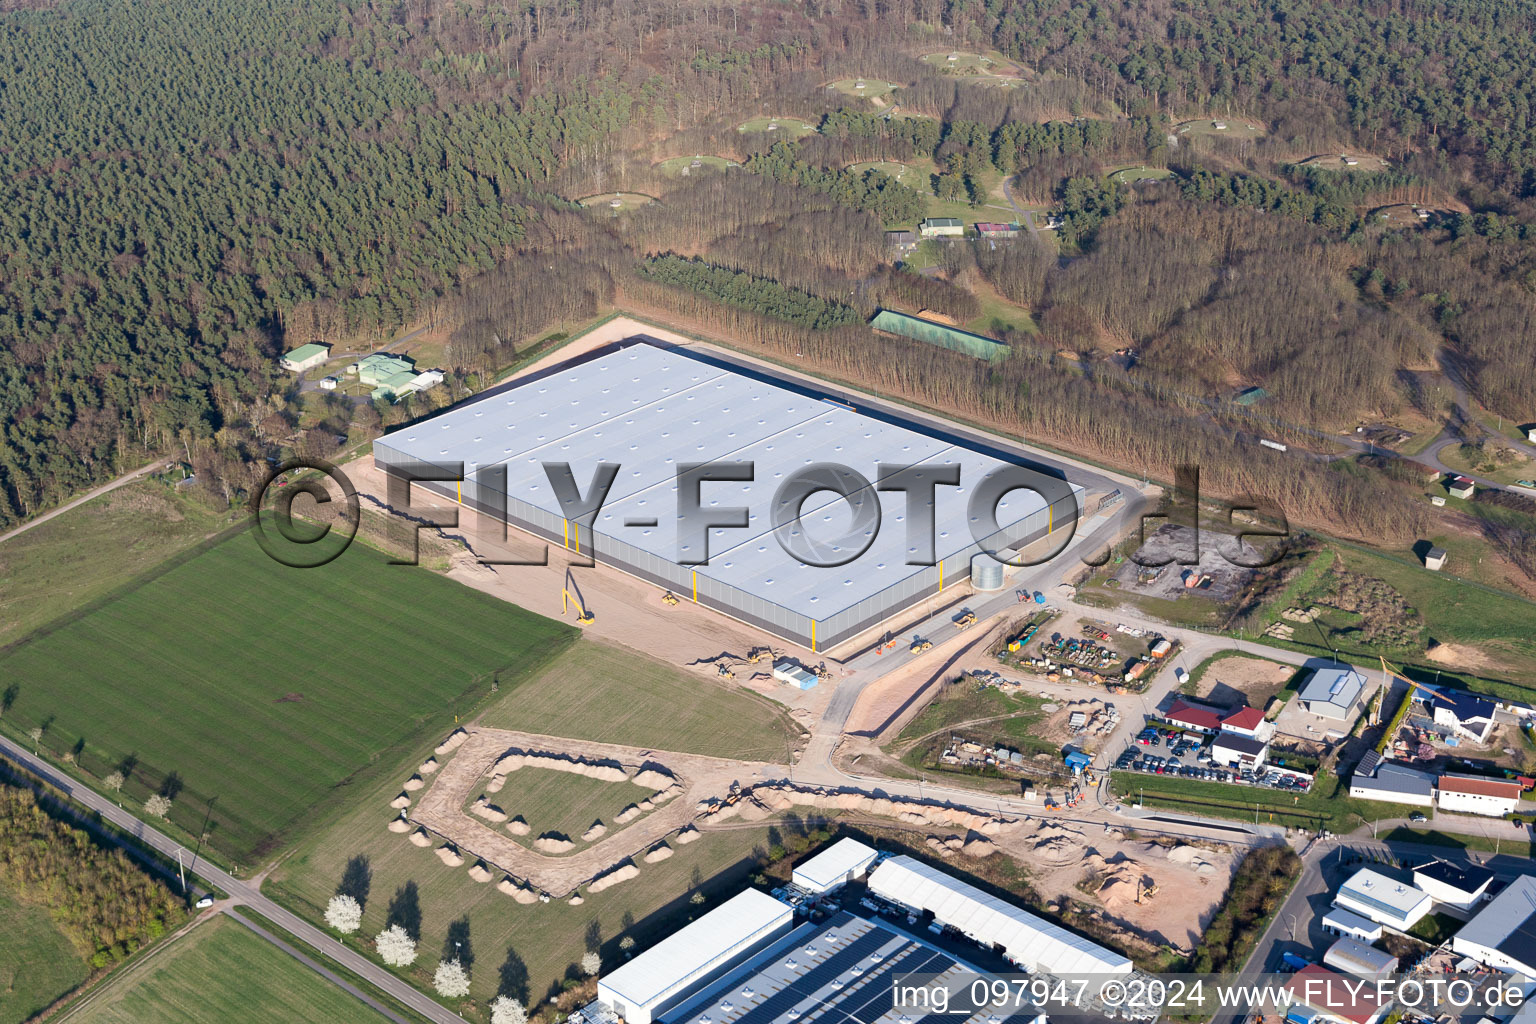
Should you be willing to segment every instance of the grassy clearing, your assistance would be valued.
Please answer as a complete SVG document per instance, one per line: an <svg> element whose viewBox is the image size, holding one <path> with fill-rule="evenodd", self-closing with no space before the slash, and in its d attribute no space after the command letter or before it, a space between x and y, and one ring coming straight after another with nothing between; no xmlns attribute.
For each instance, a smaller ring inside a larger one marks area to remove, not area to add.
<svg viewBox="0 0 1536 1024"><path fill-rule="evenodd" d="M1003 71L1013 70L1011 65L994 57L979 53L959 51L941 51L924 55L922 61L943 72L957 75L970 76L990 75Z"/></svg>
<svg viewBox="0 0 1536 1024"><path fill-rule="evenodd" d="M680 156L659 162L656 166L661 173L669 177L681 177L690 173L696 174L706 169L710 170L721 171L737 165L730 161L718 156ZM696 160L700 165L697 169L692 166Z"/></svg>
<svg viewBox="0 0 1536 1024"><path fill-rule="evenodd" d="M1234 116L1222 118L1209 118L1192 120L1179 124L1174 131L1180 135L1194 135L1225 139L1257 139L1265 134L1263 126L1260 122ZM1225 125L1218 129L1217 124Z"/></svg>
<svg viewBox="0 0 1536 1024"><path fill-rule="evenodd" d="M1418 829L1405 826L1399 826L1378 837L1387 842L1403 842L1446 847L1461 850L1475 850L1492 853L1536 857L1536 844L1527 839L1523 831L1517 832L1511 829L1509 839L1496 839L1481 835L1450 833L1432 829Z"/></svg>
<svg viewBox="0 0 1536 1024"><path fill-rule="evenodd" d="M628 805L650 795L650 791L625 782L612 782L556 771L526 767L509 776L505 788L498 794L489 794L486 799L513 816L522 816L530 826L530 834L518 841L530 846L533 839L547 832L559 833L579 843L582 835L595 821L600 820L612 831L622 827L613 824L614 817Z"/></svg>
<svg viewBox="0 0 1536 1024"><path fill-rule="evenodd" d="M1038 334L1039 328L1028 309L1004 298L990 287L983 286L976 289L976 296L981 304L982 311L979 316L963 325L966 330L986 336L996 336L1006 329L1028 334Z"/></svg>
<svg viewBox="0 0 1536 1024"><path fill-rule="evenodd" d="M849 96L866 98L885 97L899 88L897 84L869 78L846 78L829 83L828 88ZM862 84L863 88L858 88Z"/></svg>
<svg viewBox="0 0 1536 1024"><path fill-rule="evenodd" d="M1469 645L1486 657L1487 665L1469 664L1466 660L1438 666L1425 659L1422 646L1393 650L1367 643L1354 622L1321 620L1332 643L1341 653L1368 660L1380 653L1404 669L1414 668L1433 674L1438 667L1450 675L1457 671L1501 679L1529 688L1536 675L1536 604L1499 591L1489 590L1457 580L1453 576L1426 571L1411 552L1395 556L1338 546L1339 565L1346 570L1380 580L1397 592L1423 620L1427 638L1443 643ZM1476 576L1475 556L1468 551L1459 557L1474 564L1448 565L1447 572ZM1316 630L1297 629L1295 636L1300 647L1315 643L1320 651L1323 643ZM1300 594L1295 603L1305 606L1311 595Z"/></svg>
<svg viewBox="0 0 1536 1024"><path fill-rule="evenodd" d="M1116 791L1126 799L1141 799L1145 806L1167 808L1234 820L1277 824L1313 830L1323 828L1342 834L1375 819L1406 818L1416 808L1352 798L1336 775L1319 776L1309 793L1299 794L1269 788L1127 772L1114 772L1111 779Z"/></svg>
<svg viewBox="0 0 1536 1024"><path fill-rule="evenodd" d="M987 724L967 727L964 731L968 737L1006 743L1026 752L1058 752L1059 745L1045 742L1032 735L1046 715L1041 709L1045 701L1037 697L1008 695L994 687L979 687L965 679L948 685L927 707L904 728L897 738L896 744L904 744L936 732L944 733L961 723L1000 716L1011 716Z"/></svg>
<svg viewBox="0 0 1536 1024"><path fill-rule="evenodd" d="M769 116L765 115L747 120L738 126L737 131L744 133L771 133L775 139L787 138L793 141L817 132L815 119L792 116Z"/></svg>
<svg viewBox="0 0 1536 1024"><path fill-rule="evenodd" d="M153 479L134 483L85 504L0 544L0 644L12 642L46 623L126 585L162 561L231 524L229 518L213 514L197 500Z"/></svg>
<svg viewBox="0 0 1536 1024"><path fill-rule="evenodd" d="M0 656L0 676L19 681L18 700L0 722L19 739L44 726L42 746L57 756L73 751L79 767L101 780L131 754L137 761L121 794L125 803L140 803L151 793L179 786L170 821L194 839L205 831L214 850L240 865L274 850L302 820L337 803L354 783L402 765L405 751L451 727L457 715L473 711L498 674L504 687L538 671L576 637L575 629L506 604L418 568L388 565L384 555L359 544L322 569L292 570L269 559L250 536L243 534L165 566L163 572L94 610L13 647Z"/></svg>
<svg viewBox="0 0 1536 1024"><path fill-rule="evenodd" d="M460 952L470 963L474 1006L454 1006L469 1020L486 1021L485 1004L500 991L510 991L524 999L541 1000L559 989L591 943L600 947L607 966L624 961L618 942L627 935L640 951L741 888L757 868L757 857L777 841L772 825L719 831L677 849L671 860L642 865L639 878L591 896L579 907L563 901L521 906L489 884L474 883L462 868L446 868L430 848L419 848L384 829L391 786L381 786L363 796L319 834L305 840L274 871L263 891L318 923L352 856L366 857L372 876L361 932L346 941L376 962L370 941L385 925L392 896L409 882L417 887L421 924L419 961L400 975L426 990L453 922L464 922L468 938ZM689 901L694 889L702 889L709 899L698 906Z"/></svg>
<svg viewBox="0 0 1536 1024"><path fill-rule="evenodd" d="M926 189L928 175L932 173L930 160L927 167L915 164L907 164L897 161L875 160L856 163L847 166L850 172L861 175L865 172L872 169L880 171L901 182L910 186Z"/></svg>
<svg viewBox="0 0 1536 1024"><path fill-rule="evenodd" d="M620 192L618 193L604 193L586 197L576 200L579 204L590 209L608 209L617 213L645 206L656 201L653 197L638 193Z"/></svg>
<svg viewBox="0 0 1536 1024"><path fill-rule="evenodd" d="M502 698L479 718L484 726L583 738L593 741L752 760L785 761L798 731L777 705L749 691L690 674L632 650L585 639L538 672L508 689L503 679Z"/></svg>
<svg viewBox="0 0 1536 1024"><path fill-rule="evenodd" d="M1113 172L1108 176L1110 180L1125 184L1131 184L1143 179L1161 179L1173 176L1171 171L1166 168L1156 168L1144 166L1133 166Z"/></svg>
<svg viewBox="0 0 1536 1024"><path fill-rule="evenodd" d="M147 1020L231 1024L380 1024L385 1018L237 922L221 915L173 941L139 967L129 969L89 996L82 1009L69 1017L70 1024L141 1024Z"/></svg>
<svg viewBox="0 0 1536 1024"><path fill-rule="evenodd" d="M46 908L22 902L7 888L0 886L0 932L7 940L0 944L0 1024L18 1024L29 1019L86 980L90 970L66 936L56 928Z"/></svg>

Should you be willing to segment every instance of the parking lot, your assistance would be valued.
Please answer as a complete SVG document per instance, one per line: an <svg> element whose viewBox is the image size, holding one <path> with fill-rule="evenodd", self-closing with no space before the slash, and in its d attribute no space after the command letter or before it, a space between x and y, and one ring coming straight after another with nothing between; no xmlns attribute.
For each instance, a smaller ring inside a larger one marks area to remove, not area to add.
<svg viewBox="0 0 1536 1024"><path fill-rule="evenodd" d="M1118 757L1114 765L1115 770L1200 779L1208 781L1262 786L1301 793L1310 790L1311 778L1305 774L1269 766L1261 766L1255 770L1226 767L1214 764L1208 749L1210 737L1148 727Z"/></svg>

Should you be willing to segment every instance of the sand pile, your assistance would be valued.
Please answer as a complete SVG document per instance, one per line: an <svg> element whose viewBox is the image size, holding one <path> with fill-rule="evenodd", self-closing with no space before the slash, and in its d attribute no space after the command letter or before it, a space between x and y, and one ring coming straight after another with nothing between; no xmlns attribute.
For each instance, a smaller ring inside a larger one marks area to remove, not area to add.
<svg viewBox="0 0 1536 1024"><path fill-rule="evenodd" d="M424 787L425 783L420 775L414 775L403 784L403 790L410 792L419 790Z"/></svg>
<svg viewBox="0 0 1536 1024"><path fill-rule="evenodd" d="M403 833L409 831L412 827L411 823L404 818L396 817L389 822L388 830L394 833Z"/></svg>
<svg viewBox="0 0 1536 1024"><path fill-rule="evenodd" d="M445 740L436 747L434 752L439 755L447 754L455 750L468 739L468 734L462 727L453 731Z"/></svg>
<svg viewBox="0 0 1536 1024"><path fill-rule="evenodd" d="M660 805L674 798L682 792L681 784L675 783L666 788L653 793L650 799L653 805Z"/></svg>
<svg viewBox="0 0 1536 1024"><path fill-rule="evenodd" d="M622 767L612 762L595 762L553 753L541 752L522 752L514 751L502 757L496 762L491 771L492 775L504 775L525 766L572 773L606 781L621 782L629 779Z"/></svg>
<svg viewBox="0 0 1536 1024"><path fill-rule="evenodd" d="M633 878L639 874L639 869L630 861L626 860L606 873L594 878L587 887L590 893L596 893Z"/></svg>
<svg viewBox="0 0 1536 1024"><path fill-rule="evenodd" d="M644 860L648 863L654 863L670 858L674 853L673 849L664 843L648 851L644 856Z"/></svg>
<svg viewBox="0 0 1536 1024"><path fill-rule="evenodd" d="M676 781L673 775L653 766L648 766L637 773L631 780L636 785L655 790L667 789Z"/></svg>
<svg viewBox="0 0 1536 1024"><path fill-rule="evenodd" d="M424 761L418 769L418 773L422 775L430 774L436 771L439 767L439 763L435 757L430 757Z"/></svg>
<svg viewBox="0 0 1536 1024"><path fill-rule="evenodd" d="M637 805L631 803L615 816L614 820L616 824L624 825L637 818L643 813Z"/></svg>
<svg viewBox="0 0 1536 1024"><path fill-rule="evenodd" d="M1198 875L1212 875L1218 872L1217 866L1201 851L1197 848L1188 845L1170 848L1167 853L1167 858L1170 862L1187 867Z"/></svg>
<svg viewBox="0 0 1536 1024"><path fill-rule="evenodd" d="M983 836L977 835L965 842L960 851L965 856L979 859L989 857L997 852L997 847L991 840Z"/></svg>
<svg viewBox="0 0 1536 1024"><path fill-rule="evenodd" d="M472 880L478 883L487 883L493 878L493 874L483 861L477 861L476 864L469 868L467 873Z"/></svg>
<svg viewBox="0 0 1536 1024"><path fill-rule="evenodd" d="M572 906L580 906L585 902L583 897L578 894L572 894L568 902Z"/></svg>
<svg viewBox="0 0 1536 1024"><path fill-rule="evenodd" d="M594 822L592 826L582 834L581 838L583 842L592 842L596 840L606 833L607 827L600 820Z"/></svg>
<svg viewBox="0 0 1536 1024"><path fill-rule="evenodd" d="M411 797L407 794L403 792L390 802L390 807L394 809L404 809L409 807L411 803Z"/></svg>
<svg viewBox="0 0 1536 1024"><path fill-rule="evenodd" d="M486 820L499 823L507 820L508 815L498 807L487 802L483 796L475 801L471 808L472 813Z"/></svg>
<svg viewBox="0 0 1536 1024"><path fill-rule="evenodd" d="M412 843L420 847L426 847L431 845L433 840L429 834L423 829L418 829L408 837Z"/></svg>
<svg viewBox="0 0 1536 1024"><path fill-rule="evenodd" d="M1056 866L1063 866L1082 860L1084 852L1083 833L1053 825L1042 826L1035 834L1031 855L1042 862Z"/></svg>
<svg viewBox="0 0 1536 1024"><path fill-rule="evenodd" d="M682 830L676 837L676 842L681 845L685 845L691 843L699 838L701 834L697 829L690 825Z"/></svg>
<svg viewBox="0 0 1536 1024"><path fill-rule="evenodd" d="M532 904L538 902L538 896L534 891L516 883L511 877L507 876L497 883L497 889L503 893L512 896L517 903L524 904Z"/></svg>
<svg viewBox="0 0 1536 1024"><path fill-rule="evenodd" d="M569 838L557 833L546 833L533 840L533 847L540 852L550 854L557 854L569 852L575 845Z"/></svg>
<svg viewBox="0 0 1536 1024"><path fill-rule="evenodd" d="M505 826L508 832L517 836L525 836L529 834L531 830L529 825L521 816L517 816L508 821Z"/></svg>
<svg viewBox="0 0 1536 1024"><path fill-rule="evenodd" d="M705 818L722 819L734 816L747 820L760 820L778 812L797 806L856 811L896 819L918 826L946 826L995 836L1009 820L972 812L964 809L904 798L879 797L852 790L828 790L816 788L801 788L787 783L768 783L747 789L734 804L707 808L702 812Z"/></svg>
<svg viewBox="0 0 1536 1024"><path fill-rule="evenodd" d="M464 862L464 858L455 848L450 845L445 845L437 850L436 853L440 860L446 865L453 867L461 866Z"/></svg>

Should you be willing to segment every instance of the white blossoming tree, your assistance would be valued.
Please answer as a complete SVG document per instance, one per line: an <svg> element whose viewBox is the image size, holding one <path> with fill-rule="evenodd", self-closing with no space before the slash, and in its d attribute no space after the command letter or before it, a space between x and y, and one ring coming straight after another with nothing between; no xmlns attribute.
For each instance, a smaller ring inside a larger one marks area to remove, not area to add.
<svg viewBox="0 0 1536 1024"><path fill-rule="evenodd" d="M414 962L417 954L416 942L402 926L395 924L388 927L379 933L375 940L375 946L384 963L393 967L404 967Z"/></svg>
<svg viewBox="0 0 1536 1024"><path fill-rule="evenodd" d="M592 976L597 974L601 967L601 958L598 952L590 951L583 955L580 965L583 974L587 976Z"/></svg>
<svg viewBox="0 0 1536 1024"><path fill-rule="evenodd" d="M491 1004L491 1024L527 1024L528 1016L526 1010L521 1003L507 996L498 996Z"/></svg>
<svg viewBox="0 0 1536 1024"><path fill-rule="evenodd" d="M461 998L468 995L470 986L468 973L460 960L456 959L440 961L434 976L434 987L440 995L450 998Z"/></svg>
<svg viewBox="0 0 1536 1024"><path fill-rule="evenodd" d="M153 817L163 819L167 817L172 807L172 800L161 794L153 794L145 801L144 808L145 812Z"/></svg>
<svg viewBox="0 0 1536 1024"><path fill-rule="evenodd" d="M362 908L354 897L344 894L337 894L330 899L325 914L325 920L329 926L344 934L351 934L360 928L362 916Z"/></svg>

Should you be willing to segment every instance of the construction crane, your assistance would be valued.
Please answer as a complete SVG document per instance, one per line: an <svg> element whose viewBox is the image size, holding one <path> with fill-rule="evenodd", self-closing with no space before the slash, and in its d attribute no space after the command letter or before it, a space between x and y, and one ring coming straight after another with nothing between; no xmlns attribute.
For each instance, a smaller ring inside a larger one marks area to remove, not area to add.
<svg viewBox="0 0 1536 1024"><path fill-rule="evenodd" d="M595 616L586 606L569 568L568 567L562 590L562 613L567 612L571 604L575 604L579 613L576 621L578 625L586 625L595 621Z"/></svg>

